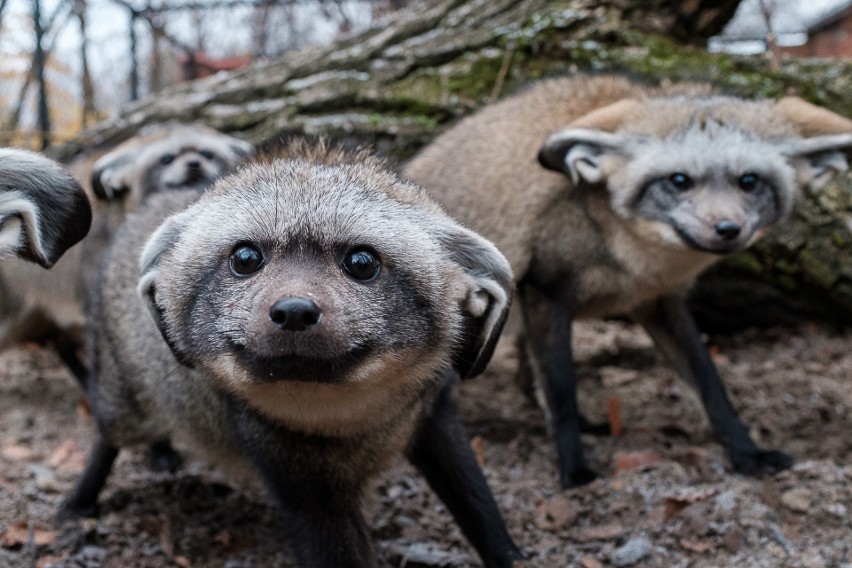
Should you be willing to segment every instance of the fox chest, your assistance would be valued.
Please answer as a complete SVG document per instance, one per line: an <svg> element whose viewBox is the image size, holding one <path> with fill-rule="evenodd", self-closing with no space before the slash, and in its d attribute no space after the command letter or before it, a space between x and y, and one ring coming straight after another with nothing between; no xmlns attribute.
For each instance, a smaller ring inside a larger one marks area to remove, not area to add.
<svg viewBox="0 0 852 568"><path fill-rule="evenodd" d="M628 314L641 305L659 298L689 288L700 273L716 260L714 256L685 249L658 246L628 238L607 242L606 253L597 257L587 257L575 274L576 297L578 308L576 318L597 318Z"/></svg>

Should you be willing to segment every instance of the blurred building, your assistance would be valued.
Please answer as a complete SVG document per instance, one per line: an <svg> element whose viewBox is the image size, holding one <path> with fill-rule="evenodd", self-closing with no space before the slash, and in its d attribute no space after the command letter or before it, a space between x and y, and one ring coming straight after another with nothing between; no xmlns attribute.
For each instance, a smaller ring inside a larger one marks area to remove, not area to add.
<svg viewBox="0 0 852 568"><path fill-rule="evenodd" d="M808 37L806 43L798 46L789 46L781 48L783 52L802 57L841 57L852 58L852 1L845 6L841 6L810 24L806 31Z"/></svg>
<svg viewBox="0 0 852 568"><path fill-rule="evenodd" d="M781 53L803 57L841 57L852 58L852 0L811 0L807 3L796 0L764 0L769 16L769 23L761 8L759 0L743 0L736 14L721 35L710 38L707 48L712 52L722 52L746 55L764 53L767 49L767 40L770 29Z"/></svg>
<svg viewBox="0 0 852 568"><path fill-rule="evenodd" d="M178 56L178 62L181 68L182 78L184 81L203 78L217 73L221 71L229 71L244 67L250 64L252 60L251 56L245 55L226 57L213 57L201 52L194 53L183 53Z"/></svg>

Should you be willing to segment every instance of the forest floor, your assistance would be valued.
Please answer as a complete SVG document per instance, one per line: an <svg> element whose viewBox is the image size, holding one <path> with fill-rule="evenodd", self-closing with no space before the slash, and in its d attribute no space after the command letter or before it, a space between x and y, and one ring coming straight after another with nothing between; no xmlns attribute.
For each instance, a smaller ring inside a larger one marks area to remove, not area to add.
<svg viewBox="0 0 852 568"><path fill-rule="evenodd" d="M522 394L514 379L518 359L511 336L504 339L487 374L463 384L457 396L476 450L514 538L528 557L527 566L554 568L617 566L680 567L852 567L852 332L807 325L797 329L749 330L730 337L712 337L711 351L739 411L761 445L786 450L796 458L794 469L760 479L733 474L692 392L675 377L641 331L624 323L598 323L577 325L575 341L581 376L581 406L591 419L620 418L621 435L583 438L588 458L602 478L586 486L562 492L557 484L554 450L541 411ZM275 510L251 483L230 483L201 464L189 462L175 475L151 472L143 451L122 453L103 493L100 518L55 524L57 506L81 470L94 428L74 382L51 350L26 345L0 354L0 567L290 567L278 533ZM401 462L376 480L367 508L382 566L464 568L480 564L445 508L410 466Z"/></svg>

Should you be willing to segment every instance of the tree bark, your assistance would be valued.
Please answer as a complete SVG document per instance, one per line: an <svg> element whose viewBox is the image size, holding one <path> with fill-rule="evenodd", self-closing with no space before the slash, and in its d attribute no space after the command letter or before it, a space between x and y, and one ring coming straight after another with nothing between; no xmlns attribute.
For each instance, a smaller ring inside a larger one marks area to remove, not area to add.
<svg viewBox="0 0 852 568"><path fill-rule="evenodd" d="M198 120L261 145L296 135L323 135L346 142L368 143L399 164L457 119L539 77L580 72L623 72L651 82L678 80L709 82L723 90L750 97L795 94L848 116L852 115L852 63L786 59L777 71L770 70L765 59L714 55L671 39L702 40L732 14L737 2L710 2L558 0L447 0L436 3L416 3L381 26L326 47L303 50L250 68L179 86L131 106L117 118L98 125L61 149L59 156L66 159L90 147L119 143L147 123L168 120ZM701 279L696 292L703 324L712 329L798 317L825 317L845 323L852 322L852 185L846 177L817 195L804 195L792 221L746 253L731 257Z"/></svg>
<svg viewBox="0 0 852 568"><path fill-rule="evenodd" d="M47 88L45 76L46 57L44 47L44 30L41 15L41 0L33 0L33 10L32 14L35 42L35 48L33 56L33 73L38 86L38 121L41 138L40 146L42 150L49 148L51 141L51 130Z"/></svg>

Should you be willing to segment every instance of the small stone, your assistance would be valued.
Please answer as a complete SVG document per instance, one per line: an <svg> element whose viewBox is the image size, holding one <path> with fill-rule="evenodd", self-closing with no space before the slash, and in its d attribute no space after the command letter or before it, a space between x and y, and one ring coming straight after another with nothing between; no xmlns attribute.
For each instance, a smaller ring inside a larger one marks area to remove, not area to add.
<svg viewBox="0 0 852 568"><path fill-rule="evenodd" d="M847 508L844 504L840 503L833 503L824 506L824 510L828 513L841 519L847 518L848 512Z"/></svg>
<svg viewBox="0 0 852 568"><path fill-rule="evenodd" d="M622 546L615 550L612 557L612 563L617 567L631 566L637 563L648 555L652 550L652 543L645 536L639 536L631 539Z"/></svg>
<svg viewBox="0 0 852 568"><path fill-rule="evenodd" d="M732 491L728 490L718 494L715 498L715 503L720 514L725 518L729 517L734 511L736 504L736 494Z"/></svg>
<svg viewBox="0 0 852 568"><path fill-rule="evenodd" d="M802 566L805 568L825 568L826 563L821 554L818 551L810 550L803 554L801 558Z"/></svg>
<svg viewBox="0 0 852 568"><path fill-rule="evenodd" d="M811 495L810 491L804 488L796 488L786 492L781 495L780 499L783 505L795 512L801 513L805 513L809 511L811 507Z"/></svg>
<svg viewBox="0 0 852 568"><path fill-rule="evenodd" d="M30 465L27 469L28 473L34 478L36 487L42 491L50 493L56 493L61 492L62 488L55 478L53 471L43 466L37 465Z"/></svg>
<svg viewBox="0 0 852 568"><path fill-rule="evenodd" d="M723 545L728 552L732 554L736 554L742 546L744 537L743 531L737 526L733 526L723 537Z"/></svg>

